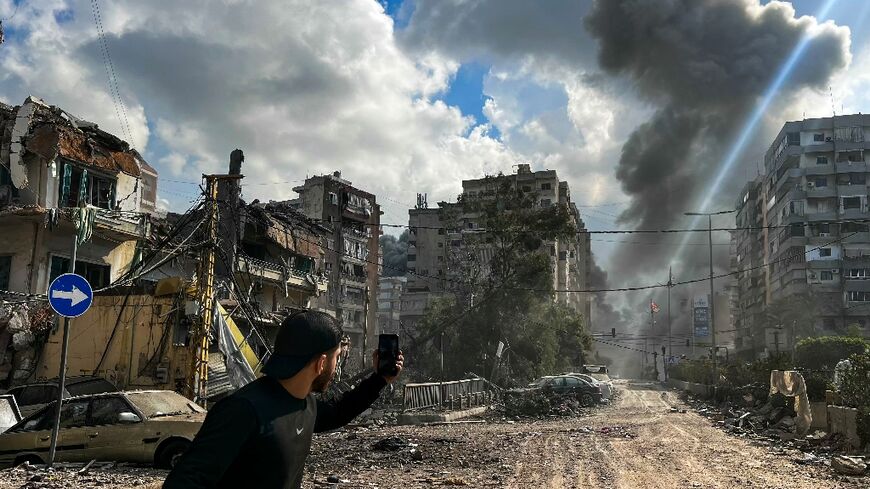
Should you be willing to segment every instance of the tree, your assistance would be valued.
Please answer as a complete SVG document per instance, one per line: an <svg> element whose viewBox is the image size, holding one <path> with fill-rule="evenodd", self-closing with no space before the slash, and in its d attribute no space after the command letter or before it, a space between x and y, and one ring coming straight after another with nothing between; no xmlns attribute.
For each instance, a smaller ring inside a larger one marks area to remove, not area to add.
<svg viewBox="0 0 870 489"><path fill-rule="evenodd" d="M815 322L818 312L818 304L816 298L808 294L795 294L778 299L771 304L767 311L767 321L769 327L779 327L790 334L794 327L794 334L797 338L815 336Z"/></svg>
<svg viewBox="0 0 870 489"><path fill-rule="evenodd" d="M385 235L380 238L380 243L382 251L383 263L383 271L382 276L386 277L397 276L404 276L407 272L407 256L409 236L409 231L405 230L398 238L392 235Z"/></svg>
<svg viewBox="0 0 870 489"><path fill-rule="evenodd" d="M576 312L554 301L551 243L574 239L576 231L566 206L540 207L537 193L518 190L504 177L488 177L487 189L475 196L461 195L457 203L443 206L441 218L451 234L459 232L460 240L451 238L447 260L449 274L445 280L453 297L433 303L417 327L417 344L431 344L433 355L420 366L433 377L439 375L440 361L437 349L443 336L445 355L445 377L457 378L468 372L489 375L495 362L494 356L499 340L507 345L504 361L516 376L529 378L579 363L583 350L589 348L590 341L583 331L583 318Z"/></svg>

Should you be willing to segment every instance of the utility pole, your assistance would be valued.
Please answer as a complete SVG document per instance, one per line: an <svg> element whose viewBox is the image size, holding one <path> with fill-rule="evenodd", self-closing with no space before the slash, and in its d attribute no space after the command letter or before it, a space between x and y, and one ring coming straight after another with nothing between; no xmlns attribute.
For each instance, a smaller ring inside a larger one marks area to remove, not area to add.
<svg viewBox="0 0 870 489"><path fill-rule="evenodd" d="M706 213L702 212L695 213L689 212L683 214L687 216L708 216L708 222L709 258L709 284L710 288L709 311L709 318L712 348L713 348L713 369L716 380L714 384L718 384L718 376L716 341L715 314L715 306L713 264L712 229L712 216L733 213L735 210L727 210L729 211L709 212Z"/></svg>
<svg viewBox="0 0 870 489"><path fill-rule="evenodd" d="M57 406L50 440L50 444L48 458L48 467L52 466L55 458L63 397L65 386L69 340L70 318L64 317L63 332L59 373L58 393ZM75 273L75 266L77 258L77 253L79 233L75 232L73 238L73 243L68 271L68 273Z"/></svg>
<svg viewBox="0 0 870 489"><path fill-rule="evenodd" d="M195 325L190 344L193 349L191 356L191 364L186 383L187 397L205 407L207 394L208 363L209 353L209 332L213 321L214 301L215 249L218 238L219 211L218 210L218 181L244 178L239 174L202 175L206 182L206 200L208 204L206 219L206 234L210 245L203 247L198 264L197 277L197 295L201 310L201 320ZM233 274L233 269L228 271Z"/></svg>
<svg viewBox="0 0 870 489"><path fill-rule="evenodd" d="M671 290L673 286L672 268L669 266L669 274L667 294L667 317L668 337L667 339L668 343L667 347L668 347L667 353L668 357L673 355L672 350L671 325ZM665 354L663 351L663 355Z"/></svg>

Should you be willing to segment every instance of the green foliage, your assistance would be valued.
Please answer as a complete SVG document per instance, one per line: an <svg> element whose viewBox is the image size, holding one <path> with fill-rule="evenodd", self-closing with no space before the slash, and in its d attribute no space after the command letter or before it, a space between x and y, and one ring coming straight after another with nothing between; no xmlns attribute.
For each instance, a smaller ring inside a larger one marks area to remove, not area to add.
<svg viewBox="0 0 870 489"><path fill-rule="evenodd" d="M806 338L797 343L795 349L795 366L803 369L832 372L837 363L853 354L862 353L867 349L868 343L861 338L841 336L824 336L826 337Z"/></svg>
<svg viewBox="0 0 870 489"><path fill-rule="evenodd" d="M780 327L789 334L793 331L797 338L815 336L815 322L819 307L817 299L809 294L795 294L784 297L773 302L767 310L767 322L769 327Z"/></svg>
<svg viewBox="0 0 870 489"><path fill-rule="evenodd" d="M405 230L397 239L395 236L385 234L379 238L380 245L382 249L383 263L383 271L382 275L386 277L406 275L407 269L407 255L409 236L409 230Z"/></svg>
<svg viewBox="0 0 870 489"><path fill-rule="evenodd" d="M544 208L536 205L540 197L533 192L522 192L508 184L508 180L490 177L488 189L475 196L461 195L456 204L441 207L441 219L449 230L483 228L485 232L462 232L460 246L448 245L447 261L452 280L448 284L453 297L433 303L417 326L417 342L430 354L418 364L427 377L434 378L440 375L440 360L438 353L442 332L445 352L445 378L459 378L468 371L490 376L496 361L494 356L499 340L507 345L499 370L516 379L529 379L580 364L583 350L590 349L590 338L583 332L584 320L579 313L557 302L553 289L552 259L549 242L573 239L575 230L566 207L558 205Z"/></svg>
<svg viewBox="0 0 870 489"><path fill-rule="evenodd" d="M870 412L870 353L866 352L858 354L854 354L849 357L850 367L843 375L841 382L840 391L843 401L846 405L861 409L866 412Z"/></svg>

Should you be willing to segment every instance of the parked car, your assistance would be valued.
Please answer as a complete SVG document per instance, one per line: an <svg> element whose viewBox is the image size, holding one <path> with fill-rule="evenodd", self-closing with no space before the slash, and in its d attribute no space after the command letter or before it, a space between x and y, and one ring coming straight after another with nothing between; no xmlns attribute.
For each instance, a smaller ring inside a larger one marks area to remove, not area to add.
<svg viewBox="0 0 870 489"><path fill-rule="evenodd" d="M590 383L575 376L567 375L561 375L559 376L546 376L539 379L530 387L533 389L541 389L558 394L574 394L584 407L593 406L601 402L602 397L602 393L600 388Z"/></svg>
<svg viewBox="0 0 870 489"><path fill-rule="evenodd" d="M602 393L602 399L606 400L611 399L613 389L612 382L599 379L590 374L578 373L567 373L563 375L568 375L577 377L599 387ZM606 374L604 374L605 378Z"/></svg>
<svg viewBox="0 0 870 489"><path fill-rule="evenodd" d="M129 391L72 397L63 401L55 461L68 462L87 462L93 459L142 463L151 463L160 468L171 468L186 449L200 428L205 417L205 410L191 401L173 391ZM55 414L55 401L0 434L0 465L6 466L24 463L41 464L46 462Z"/></svg>
<svg viewBox="0 0 870 489"><path fill-rule="evenodd" d="M52 379L46 381L21 385L9 389L6 393L14 396L22 416L26 417L48 404L57 400L59 379ZM100 377L88 376L74 376L65 379L64 398L93 394L118 391L117 387L107 380Z"/></svg>

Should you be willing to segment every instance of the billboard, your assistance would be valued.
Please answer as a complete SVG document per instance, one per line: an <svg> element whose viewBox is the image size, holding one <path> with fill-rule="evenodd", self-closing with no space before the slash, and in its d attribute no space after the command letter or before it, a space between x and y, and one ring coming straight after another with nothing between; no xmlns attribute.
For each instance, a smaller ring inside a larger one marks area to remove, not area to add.
<svg viewBox="0 0 870 489"><path fill-rule="evenodd" d="M706 337L710 335L710 324L709 301L708 295L694 297L693 303L693 315L694 335L697 337Z"/></svg>

